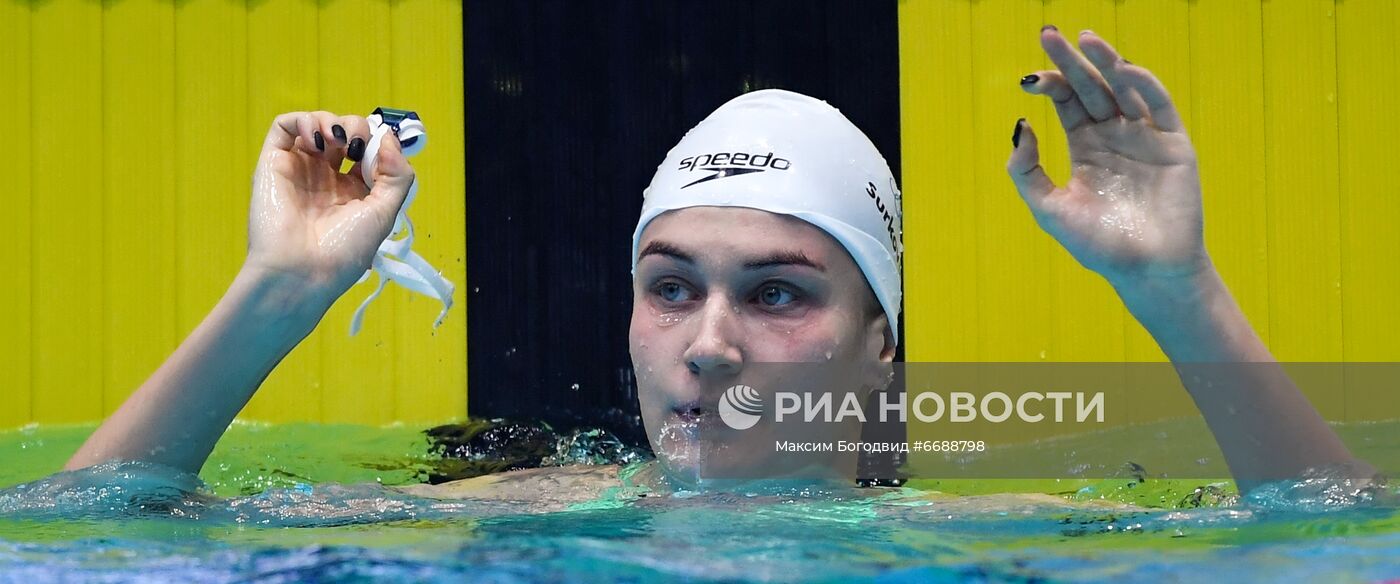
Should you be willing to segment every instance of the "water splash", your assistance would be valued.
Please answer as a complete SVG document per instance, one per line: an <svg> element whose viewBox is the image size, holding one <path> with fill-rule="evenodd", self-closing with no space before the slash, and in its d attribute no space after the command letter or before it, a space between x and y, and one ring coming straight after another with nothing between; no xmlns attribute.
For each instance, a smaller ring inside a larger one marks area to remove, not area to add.
<svg viewBox="0 0 1400 584"><path fill-rule="evenodd" d="M129 463L60 474L0 492L0 581L186 581L191 582L349 580L408 581L668 580L847 581L1120 581L1124 578L1159 581L1380 581L1396 575L1395 557L1400 557L1400 513L1378 496L1355 502L1337 501L1323 480L1299 480L1285 501L1325 501L1318 513L1290 502L1270 503L1272 490L1232 504L1226 484L1200 485L1201 508L1151 509L1098 500L1079 502L1043 495L956 496L915 489L796 489L788 492L648 490L656 464L634 464L622 473L624 486L610 506L548 513L517 503L423 499L378 485L299 481L241 497L216 498L192 476L161 467ZM333 438L307 454L358 471L400 452L400 445L368 457L332 447L382 440L337 433L332 427L314 426L305 433ZM87 432L60 435L40 429L4 444L14 459L76 446ZM223 448L246 449L264 458L289 436L276 430L235 427ZM215 463L231 466L226 471L206 470L207 477L267 472L225 452ZM960 488L945 480L938 491L1004 493L1014 487L993 481L972 481ZM315 475L303 459L280 458L273 467L290 475ZM387 434L394 445L420 434L414 429L361 429L357 432ZM1121 480L1123 492L1156 493L1150 478ZM1040 492L1064 490L1043 482L1019 486Z"/></svg>

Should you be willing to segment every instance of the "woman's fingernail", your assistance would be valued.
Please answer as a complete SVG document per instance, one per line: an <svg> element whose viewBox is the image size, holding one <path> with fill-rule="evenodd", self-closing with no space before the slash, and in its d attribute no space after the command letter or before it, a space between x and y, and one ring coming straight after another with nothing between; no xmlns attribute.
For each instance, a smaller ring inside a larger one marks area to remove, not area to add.
<svg viewBox="0 0 1400 584"><path fill-rule="evenodd" d="M1047 24L1042 27L1041 32L1050 31L1058 31L1058 29L1055 25L1051 24Z"/></svg>
<svg viewBox="0 0 1400 584"><path fill-rule="evenodd" d="M314 142L318 150L325 151L325 142L323 136L318 130L313 133Z"/></svg>
<svg viewBox="0 0 1400 584"><path fill-rule="evenodd" d="M1082 36L1087 35L1092 35L1096 34L1091 30L1089 29L1085 29L1080 32L1081 37Z"/></svg>
<svg viewBox="0 0 1400 584"><path fill-rule="evenodd" d="M347 136L343 126L337 124L332 126L332 131L334 136L340 143L345 143Z"/></svg>
<svg viewBox="0 0 1400 584"><path fill-rule="evenodd" d="M1025 120L1025 118L1021 118L1017 120L1014 130L1012 138L1013 149L1019 147L1019 142Z"/></svg>
<svg viewBox="0 0 1400 584"><path fill-rule="evenodd" d="M1023 76L1020 81L1020 85L1025 86L1031 85L1037 83L1040 79L1038 75L1034 74Z"/></svg>
<svg viewBox="0 0 1400 584"><path fill-rule="evenodd" d="M358 162L362 160L365 148L365 143L362 138L357 137L350 142L347 153L348 157L353 161Z"/></svg>
<svg viewBox="0 0 1400 584"><path fill-rule="evenodd" d="M1126 64L1130 65L1134 64L1129 60L1125 59L1122 61Z"/></svg>

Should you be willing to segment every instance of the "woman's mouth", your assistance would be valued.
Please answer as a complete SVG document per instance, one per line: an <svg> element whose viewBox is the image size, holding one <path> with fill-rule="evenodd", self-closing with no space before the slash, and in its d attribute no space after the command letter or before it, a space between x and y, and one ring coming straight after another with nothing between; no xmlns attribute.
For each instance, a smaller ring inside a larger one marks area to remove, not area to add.
<svg viewBox="0 0 1400 584"><path fill-rule="evenodd" d="M708 430L714 425L721 422L718 412L715 408L708 407L700 402L693 401L676 405L672 408L674 418L684 424L693 425L698 430Z"/></svg>

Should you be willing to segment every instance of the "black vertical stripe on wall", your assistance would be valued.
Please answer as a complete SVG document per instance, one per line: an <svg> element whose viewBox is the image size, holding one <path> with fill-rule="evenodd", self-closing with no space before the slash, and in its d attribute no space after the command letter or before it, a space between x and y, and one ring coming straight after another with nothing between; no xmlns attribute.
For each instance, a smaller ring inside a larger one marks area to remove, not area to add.
<svg viewBox="0 0 1400 584"><path fill-rule="evenodd" d="M603 426L634 442L644 443L626 338L631 307L630 242L646 186L660 161L686 131L727 100L754 89L785 88L828 100L868 134L899 177L898 43L895 1L614 1L610 2L469 0L464 7L469 361L468 409L473 416L542 419L558 427Z"/></svg>

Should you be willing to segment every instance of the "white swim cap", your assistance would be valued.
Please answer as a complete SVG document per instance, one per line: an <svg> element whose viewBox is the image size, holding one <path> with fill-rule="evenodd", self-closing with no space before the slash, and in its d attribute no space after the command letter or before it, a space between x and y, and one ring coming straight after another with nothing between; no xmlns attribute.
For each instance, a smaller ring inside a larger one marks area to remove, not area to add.
<svg viewBox="0 0 1400 584"><path fill-rule="evenodd" d="M744 207L797 217L824 230L842 244L861 269L886 314L897 342L902 293L902 237L901 196L888 165L870 140L838 110L823 101L789 91L770 89L744 94L724 104L696 126L669 152L644 194L642 213L633 236L632 265L634 275L642 232L653 219L668 211L697 206Z"/></svg>

